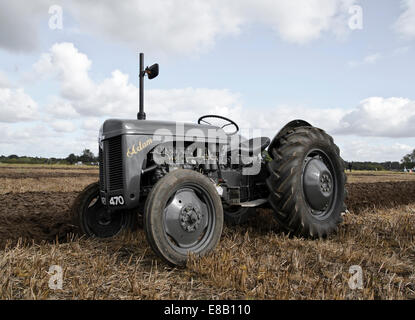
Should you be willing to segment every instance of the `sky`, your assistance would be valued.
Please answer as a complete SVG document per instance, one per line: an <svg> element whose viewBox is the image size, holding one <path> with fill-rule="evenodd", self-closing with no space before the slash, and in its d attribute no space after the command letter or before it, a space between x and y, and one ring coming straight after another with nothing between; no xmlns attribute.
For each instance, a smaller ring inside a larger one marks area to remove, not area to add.
<svg viewBox="0 0 415 320"><path fill-rule="evenodd" d="M122 1L62 0L0 0L0 138L0 156L10 154L51 157L65 157L71 153L80 154L86 147L97 153L97 136L100 125L108 118L135 118L138 110L138 52L144 52L146 65L160 63L160 77L145 82L145 109L148 119L194 122L204 114L218 114L235 120L246 135L258 133L272 138L286 123L294 119L303 119L331 134L341 149L341 156L347 161L398 161L415 147L415 0L185 0L126 0Z"/></svg>

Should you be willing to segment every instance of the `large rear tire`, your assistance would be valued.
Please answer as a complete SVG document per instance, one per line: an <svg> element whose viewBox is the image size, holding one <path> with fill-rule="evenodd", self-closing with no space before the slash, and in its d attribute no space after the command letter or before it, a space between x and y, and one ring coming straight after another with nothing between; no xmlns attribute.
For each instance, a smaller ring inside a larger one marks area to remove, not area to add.
<svg viewBox="0 0 415 320"><path fill-rule="evenodd" d="M201 256L214 249L220 239L223 226L223 210L221 200L216 189L211 181L203 175L195 171L178 169L167 174L155 184L147 198L144 215L144 227L148 242L155 253L170 265L177 266L182 266L186 264L189 253Z"/></svg>
<svg viewBox="0 0 415 320"><path fill-rule="evenodd" d="M133 229L135 222L135 217L133 212L128 210L116 211L109 214L106 213L107 208L103 205L99 196L99 183L97 182L89 185L77 196L71 208L71 214L73 223L78 229L78 233L87 235L88 237L107 238L115 236L125 229Z"/></svg>
<svg viewBox="0 0 415 320"><path fill-rule="evenodd" d="M342 221L342 212L346 212L345 199L345 190L346 176L344 170L344 163L340 156L340 150L334 143L332 138L322 130L314 127L298 127L287 132L269 151L272 161L268 162L268 167L270 174L266 181L270 194L268 200L274 211L276 219L285 230L295 235L310 237L324 237L334 232Z"/></svg>

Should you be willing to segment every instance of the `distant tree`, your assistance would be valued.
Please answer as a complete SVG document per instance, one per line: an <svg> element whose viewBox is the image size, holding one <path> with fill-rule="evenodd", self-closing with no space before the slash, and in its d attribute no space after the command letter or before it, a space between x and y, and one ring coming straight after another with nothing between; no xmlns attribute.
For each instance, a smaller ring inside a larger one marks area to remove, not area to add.
<svg viewBox="0 0 415 320"><path fill-rule="evenodd" d="M89 162L93 162L95 161L95 157L93 153L88 149L84 149L81 156L80 155L79 160L85 163Z"/></svg>
<svg viewBox="0 0 415 320"><path fill-rule="evenodd" d="M71 153L66 159L66 160L69 164L73 164L77 162L78 157L75 154Z"/></svg>
<svg viewBox="0 0 415 320"><path fill-rule="evenodd" d="M415 149L410 153L409 153L403 157L401 161L402 165L406 167L407 168L411 168L415 167Z"/></svg>

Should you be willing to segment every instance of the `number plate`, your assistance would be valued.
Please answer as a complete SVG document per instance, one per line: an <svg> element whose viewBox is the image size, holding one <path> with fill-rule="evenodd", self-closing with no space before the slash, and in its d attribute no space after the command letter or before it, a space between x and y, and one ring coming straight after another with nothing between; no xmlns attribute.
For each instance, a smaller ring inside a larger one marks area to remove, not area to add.
<svg viewBox="0 0 415 320"><path fill-rule="evenodd" d="M110 198L109 203L112 206L117 206L124 205L125 202L123 196L121 195L117 196L114 196Z"/></svg>

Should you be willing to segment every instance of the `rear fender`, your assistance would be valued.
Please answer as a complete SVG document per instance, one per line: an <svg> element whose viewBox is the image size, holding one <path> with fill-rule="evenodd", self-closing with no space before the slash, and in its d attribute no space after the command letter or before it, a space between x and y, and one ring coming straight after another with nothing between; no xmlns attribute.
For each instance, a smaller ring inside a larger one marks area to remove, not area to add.
<svg viewBox="0 0 415 320"><path fill-rule="evenodd" d="M313 127L311 124L303 120L299 119L290 122L285 125L278 133L274 138L268 148L268 150L270 150L278 146L278 143L281 137L283 136L291 130L298 127ZM268 154L272 157L273 157L272 154Z"/></svg>

